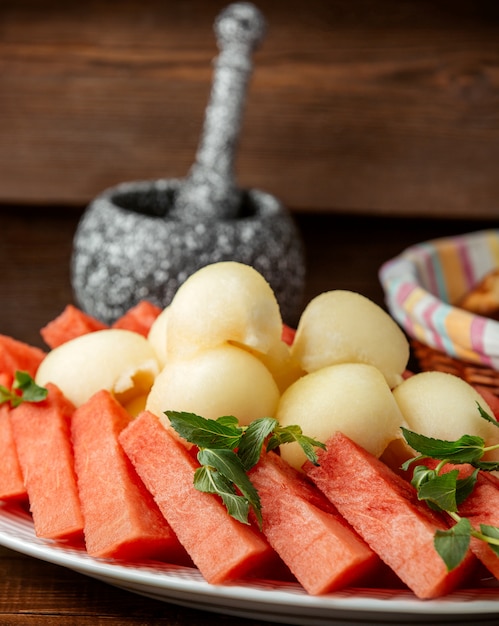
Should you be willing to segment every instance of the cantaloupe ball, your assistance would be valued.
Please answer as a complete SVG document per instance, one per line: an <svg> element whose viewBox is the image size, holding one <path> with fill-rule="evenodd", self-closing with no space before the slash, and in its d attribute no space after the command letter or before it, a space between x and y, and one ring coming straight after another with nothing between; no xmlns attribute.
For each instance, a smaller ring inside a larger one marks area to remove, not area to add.
<svg viewBox="0 0 499 626"><path fill-rule="evenodd" d="M219 347L203 351L187 359L173 359L168 362L156 379L147 399L146 408L162 419L166 410L193 412L209 419L216 419L221 416L234 415L241 424L247 424L257 418L268 416L274 416L279 398L279 392L273 377L260 360L248 352L237 347L225 344Z"/></svg>
<svg viewBox="0 0 499 626"><path fill-rule="evenodd" d="M49 382L56 384L70 401L77 407L84 403L96 392L102 389L110 390L124 406L137 397L149 391L160 369L153 349L146 338L135 332L119 329L106 329L100 331L89 333L69 341L50 351L41 363L36 375L36 382L42 386Z"/></svg>
<svg viewBox="0 0 499 626"><path fill-rule="evenodd" d="M335 290L323 293L312 300L305 309L300 319L295 339L292 346L292 354L306 372L312 372L332 364L354 362L370 364L376 366L384 375L391 388L400 383L409 358L409 344L403 332L392 318L379 306L361 294L344 290Z"/></svg>
<svg viewBox="0 0 499 626"><path fill-rule="evenodd" d="M300 426L304 434L315 438L324 443L336 432L340 431L376 456L380 456L390 442L401 436L400 427L403 423L403 418L384 377L376 367L365 364L352 363L328 366L302 377L285 391L280 400L276 416L281 425L286 426L295 424ZM300 469L306 457L297 443L281 445L281 454L293 467Z"/></svg>
<svg viewBox="0 0 499 626"><path fill-rule="evenodd" d="M166 307L153 322L149 331L147 338L154 350L161 367L163 367L166 362L167 356L167 326L169 311L169 307Z"/></svg>
<svg viewBox="0 0 499 626"><path fill-rule="evenodd" d="M282 327L282 320L278 303L271 287L261 274L249 265L231 261L211 264L202 268L190 276L179 288L169 306L167 333L168 356L187 355L220 345L228 341L237 342L261 352L266 352L281 339Z"/></svg>
<svg viewBox="0 0 499 626"><path fill-rule="evenodd" d="M274 345L276 346L271 347L267 353L261 353L241 345L242 344L232 344L247 350L259 359L268 369L274 378L281 394L294 382L299 378L305 374L305 373L298 364L291 356L290 351L290 347L283 340Z"/></svg>
<svg viewBox="0 0 499 626"><path fill-rule="evenodd" d="M406 380L393 390L394 397L410 430L429 437L453 441L466 434L482 437L488 446L499 442L499 429L481 417L477 407L477 402L489 415L493 416L493 412L479 393L463 379L451 374L436 371L417 373ZM488 458L499 459L499 452Z"/></svg>

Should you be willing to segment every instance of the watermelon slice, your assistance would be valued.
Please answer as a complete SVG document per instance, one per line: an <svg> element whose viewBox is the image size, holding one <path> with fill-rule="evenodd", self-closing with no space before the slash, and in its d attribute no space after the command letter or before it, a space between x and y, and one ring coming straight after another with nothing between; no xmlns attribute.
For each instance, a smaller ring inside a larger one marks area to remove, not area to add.
<svg viewBox="0 0 499 626"><path fill-rule="evenodd" d="M243 524L229 516L221 501L213 494L199 492L193 485L194 472L199 465L175 435L163 426L155 415L145 410L120 435L120 442L146 486L153 495L159 507L205 579L212 584L219 584L267 570L278 558L263 536L251 526Z"/></svg>
<svg viewBox="0 0 499 626"><path fill-rule="evenodd" d="M449 593L469 576L477 560L470 551L460 566L449 572L434 547L433 540L436 529L446 529L447 525L440 516L431 512L426 505L418 500L416 491L411 485L376 458L343 434L338 432L326 442L327 451L318 450L319 468L307 462L304 466L306 472L366 542L412 591L420 598L436 598Z"/></svg>
<svg viewBox="0 0 499 626"><path fill-rule="evenodd" d="M14 339L5 335L0 335L0 374L2 374L3 380L2 384L10 388L16 371L19 370L28 372L33 378L41 362L47 354L44 351L36 347Z"/></svg>
<svg viewBox="0 0 499 626"><path fill-rule="evenodd" d="M85 522L84 528L86 547L89 554L95 557L110 557L131 560L152 558L187 564L189 560L184 550L126 456L118 441L119 433L128 425L132 418L107 390L102 390L93 395L88 401L77 409L73 415L71 428L79 493Z"/></svg>
<svg viewBox="0 0 499 626"><path fill-rule="evenodd" d="M27 494L16 448L9 415L11 409L6 403L0 406L0 457L1 461L0 468L0 500L9 501L27 501Z"/></svg>
<svg viewBox="0 0 499 626"><path fill-rule="evenodd" d="M339 589L362 579L379 565L379 559L361 538L346 523L331 504L315 486L307 483L305 478L273 452L262 456L259 462L248 474L259 493L262 507L263 531L267 539L308 593L312 595L322 594Z"/></svg>
<svg viewBox="0 0 499 626"><path fill-rule="evenodd" d="M51 349L55 348L72 339L88 333L107 328L107 325L103 323L99 320L85 313L73 305L69 304L65 308L61 314L41 329L40 333L44 341Z"/></svg>
<svg viewBox="0 0 499 626"><path fill-rule="evenodd" d="M475 529L480 530L480 524L499 527L499 479L494 475L480 470L473 491L459 507L459 515L468 518ZM499 580L499 558L487 543L472 537L471 542L471 549L476 556L495 577ZM442 472L447 472L458 468L460 480L469 477L474 471L471 465L459 465L447 464L442 468ZM438 465L438 461L431 459L424 459L421 463L433 469Z"/></svg>
<svg viewBox="0 0 499 626"><path fill-rule="evenodd" d="M75 408L55 385L47 383L48 396L44 401L37 403L25 402L10 411L10 419L20 464L28 494L36 534L41 537L56 539L78 539L82 537L83 521L76 481L73 452L70 436L70 420Z"/></svg>
<svg viewBox="0 0 499 626"><path fill-rule="evenodd" d="M283 324L282 332L281 337L282 341L288 345L291 346L294 340L296 334L296 330L289 326L285 324Z"/></svg>
<svg viewBox="0 0 499 626"><path fill-rule="evenodd" d="M153 323L162 311L162 309L148 301L143 300L129 310L113 324L113 328L117 328L134 331L146 337L147 337L150 329Z"/></svg>

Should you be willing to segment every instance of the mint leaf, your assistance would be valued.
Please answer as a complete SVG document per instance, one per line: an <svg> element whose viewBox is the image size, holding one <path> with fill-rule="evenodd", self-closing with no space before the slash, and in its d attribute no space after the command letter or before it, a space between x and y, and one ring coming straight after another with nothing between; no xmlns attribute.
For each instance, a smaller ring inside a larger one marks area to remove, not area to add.
<svg viewBox="0 0 499 626"><path fill-rule="evenodd" d="M318 465L318 458L314 448L317 447L324 449L326 448L325 444L313 438L304 435L300 426L296 425L292 425L284 427L277 424L273 434L267 445L267 450L269 451L274 449L283 444L296 442L300 445L308 460L315 465Z"/></svg>
<svg viewBox="0 0 499 626"><path fill-rule="evenodd" d="M434 545L436 550L443 560L449 572L459 565L465 557L469 547L472 529L471 524L467 518L461 518L454 526L447 530L437 530L434 539Z"/></svg>
<svg viewBox="0 0 499 626"><path fill-rule="evenodd" d="M284 443L296 441L301 445L308 459L317 464L314 447L320 446L325 449L325 445L312 438L304 436L299 426L280 427L276 419L269 417L256 419L246 426L239 426L237 418L233 416L221 416L217 420L207 419L192 413L167 410L165 414L170 420L172 426L180 436L199 448L197 457L201 467L195 472L194 483L198 490L216 494L223 500L229 514L244 523L248 523L250 507L254 511L258 524L262 526L261 502L257 491L246 474L259 460L266 440L268 452Z"/></svg>
<svg viewBox="0 0 499 626"><path fill-rule="evenodd" d="M257 463L260 457L263 445L266 439L274 430L278 423L274 418L267 417L257 419L250 423L246 429L244 435L241 440L238 451L238 455L245 470L248 471Z"/></svg>
<svg viewBox="0 0 499 626"><path fill-rule="evenodd" d="M194 478L194 486L200 491L215 494L220 496L229 514L236 519L244 524L248 524L249 508L249 502L245 497L237 494L235 489L231 482L217 470L211 467L206 466L202 466L196 470Z"/></svg>
<svg viewBox="0 0 499 626"><path fill-rule="evenodd" d="M246 474L244 467L236 453L231 450L221 449L212 450L208 449L204 449L199 451L197 458L201 465L208 466L215 469L221 474L240 491L242 495L253 509L260 524L261 524L261 508L260 499L257 491Z"/></svg>
<svg viewBox="0 0 499 626"><path fill-rule="evenodd" d="M499 422L492 416L485 411L481 405L477 402L478 411L479 411L481 417L487 421L493 424L497 427L499 427Z"/></svg>
<svg viewBox="0 0 499 626"><path fill-rule="evenodd" d="M419 488L417 497L421 500L425 500L434 505L443 511L453 512L457 512L456 491L459 472L457 469L437 476L422 483Z"/></svg>
<svg viewBox="0 0 499 626"><path fill-rule="evenodd" d="M48 390L43 387L37 385L32 377L29 373L21 371L16 371L11 391L4 386L0 386L0 404L9 402L12 408L19 406L23 402L27 402L36 403L45 400L48 394Z"/></svg>
<svg viewBox="0 0 499 626"><path fill-rule="evenodd" d="M489 525L481 524L480 527L481 533L487 538L493 540L488 542L488 544L495 554L499 556L499 528Z"/></svg>
<svg viewBox="0 0 499 626"><path fill-rule="evenodd" d="M234 426L234 418L227 416L219 418L219 420L210 420L192 413L172 411L166 411L165 413L169 419L172 426L181 437L201 448L222 449L228 449L232 450L238 446L243 432L242 428L237 426L237 419Z"/></svg>
<svg viewBox="0 0 499 626"><path fill-rule="evenodd" d="M464 435L455 441L449 441L431 438L420 434L415 433L403 427L400 427L409 446L418 452L423 456L442 460L444 459L455 464L472 463L480 460L484 452L485 442L481 437L468 435Z"/></svg>

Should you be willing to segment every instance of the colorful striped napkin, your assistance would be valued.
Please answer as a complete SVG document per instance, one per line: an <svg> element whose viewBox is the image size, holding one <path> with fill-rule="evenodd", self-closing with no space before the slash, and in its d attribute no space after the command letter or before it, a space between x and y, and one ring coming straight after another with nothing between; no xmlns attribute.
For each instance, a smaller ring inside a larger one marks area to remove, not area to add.
<svg viewBox="0 0 499 626"><path fill-rule="evenodd" d="M379 272L379 278L385 292L387 309L409 336L456 359L479 363L499 371L499 322L468 312L453 306L489 272L499 266L499 230L484 230L464 235L436 239L410 246L398 256L382 265Z"/></svg>

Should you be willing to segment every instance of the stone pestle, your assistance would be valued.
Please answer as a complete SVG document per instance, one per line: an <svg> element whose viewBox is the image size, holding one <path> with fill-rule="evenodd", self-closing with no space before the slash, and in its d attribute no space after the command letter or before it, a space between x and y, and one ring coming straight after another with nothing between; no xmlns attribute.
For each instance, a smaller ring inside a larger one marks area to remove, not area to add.
<svg viewBox="0 0 499 626"><path fill-rule="evenodd" d="M220 52L216 60L211 95L206 111L203 132L194 163L186 178L125 182L106 190L91 202L84 213L74 236L71 275L75 301L83 310L107 323L111 323L143 298L163 307L167 306L178 288L186 278L202 266L219 261L232 260L252 265L267 279L274 291L286 323L295 324L301 311L305 277L304 251L300 235L290 214L277 198L259 189L239 189L235 181L234 162L247 86L252 71L251 54L264 36L265 20L256 7L247 2L233 3L223 10L214 23Z"/></svg>

